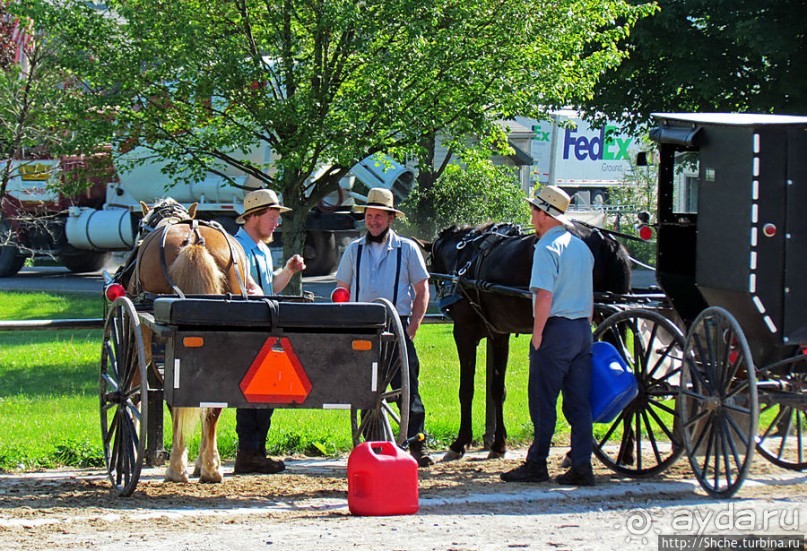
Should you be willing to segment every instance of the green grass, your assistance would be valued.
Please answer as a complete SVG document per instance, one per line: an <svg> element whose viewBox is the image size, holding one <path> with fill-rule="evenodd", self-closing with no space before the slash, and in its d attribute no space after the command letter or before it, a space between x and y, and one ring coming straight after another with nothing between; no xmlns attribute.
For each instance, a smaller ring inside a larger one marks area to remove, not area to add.
<svg viewBox="0 0 807 551"><path fill-rule="evenodd" d="M103 466L99 413L98 378L102 330L82 330L0 332L0 470L23 470L59 466ZM416 341L421 363L420 387L427 413L426 426L434 449L443 450L455 437L459 425L458 362L450 323L422 326ZM272 454L333 455L350 451L351 445L349 413L340 411L278 409L274 415L267 445ZM4 293L0 294L0 319L99 318L103 316L103 306L99 298L76 294L58 296L41 293ZM505 419L511 443L524 443L531 439L532 429L528 414L526 390L528 337L512 338L507 380L508 392L505 407ZM485 347L479 346L473 435L480 440L484 427L484 383ZM236 449L235 412L230 409L223 413L219 426L219 448L223 458L232 458ZM560 415L557 430L559 442L568 439L568 428ZM170 446L170 416L165 411L165 445ZM190 447L194 455L198 439Z"/></svg>

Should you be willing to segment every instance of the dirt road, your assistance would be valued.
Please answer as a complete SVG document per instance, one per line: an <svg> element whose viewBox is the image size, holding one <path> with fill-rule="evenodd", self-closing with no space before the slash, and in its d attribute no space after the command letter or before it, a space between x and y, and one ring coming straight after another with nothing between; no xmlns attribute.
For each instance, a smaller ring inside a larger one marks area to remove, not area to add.
<svg viewBox="0 0 807 551"><path fill-rule="evenodd" d="M735 499L720 502L705 496L693 478L684 457L663 476L638 481L619 477L596 464L597 486L593 488L566 488L553 483L535 485L502 483L497 475L521 462L523 449L505 460L485 461L480 453L420 472L420 510L416 515L388 517L353 517L348 510L345 460L290 458L286 473L269 476L231 477L232 465L225 465L225 482L215 485L162 483L160 469L146 469L133 497L124 499L112 494L104 473L97 470L57 471L0 475L0 549L119 549L123 546L196 550L215 549L455 549L658 549L658 536L668 534L752 533L802 535L807 531L804 474L780 470L761 460L755 462L751 475ZM549 469L558 473L561 453L556 452Z"/></svg>

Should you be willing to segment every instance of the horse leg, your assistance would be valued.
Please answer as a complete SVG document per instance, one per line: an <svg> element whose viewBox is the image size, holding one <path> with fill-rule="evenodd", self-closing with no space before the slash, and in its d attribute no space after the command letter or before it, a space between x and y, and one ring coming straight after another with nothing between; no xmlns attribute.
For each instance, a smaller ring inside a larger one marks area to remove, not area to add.
<svg viewBox="0 0 807 551"><path fill-rule="evenodd" d="M460 372L459 397L461 414L460 419L460 426L457 438L450 446L442 461L449 461L456 460L462 457L472 442L472 404L474 393L474 382L476 362L476 350L480 339L467 335L468 331L460 326L459 331L455 320L454 337L458 353L460 365Z"/></svg>
<svg viewBox="0 0 807 551"><path fill-rule="evenodd" d="M509 355L509 334L492 336L487 338L487 371L491 379L489 387L496 417L494 439L489 453L488 458L493 459L504 457L506 452L506 429L503 418L503 405L506 393L505 384L505 378L507 363Z"/></svg>
<svg viewBox="0 0 807 551"><path fill-rule="evenodd" d="M217 445L217 423L222 411L222 408L206 408L202 410L202 438L200 446L200 452L196 464L197 468L200 472L200 476L199 481L203 483L220 483L223 479L222 467Z"/></svg>
<svg viewBox="0 0 807 551"><path fill-rule="evenodd" d="M186 440L187 436L193 428L198 417L199 410L194 408L172 408L172 420L173 434L172 445L169 460L169 464L166 470L164 478L165 482L181 482L185 483L189 481L186 471L188 460L188 453Z"/></svg>

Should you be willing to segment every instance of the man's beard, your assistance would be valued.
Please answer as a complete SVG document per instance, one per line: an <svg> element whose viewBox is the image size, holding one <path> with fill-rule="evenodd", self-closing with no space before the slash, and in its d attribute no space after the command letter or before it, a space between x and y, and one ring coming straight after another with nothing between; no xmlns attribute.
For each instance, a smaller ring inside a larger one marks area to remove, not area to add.
<svg viewBox="0 0 807 551"><path fill-rule="evenodd" d="M373 243L382 243L386 241L390 228L386 227L378 236L374 236L368 231L366 235L366 241Z"/></svg>

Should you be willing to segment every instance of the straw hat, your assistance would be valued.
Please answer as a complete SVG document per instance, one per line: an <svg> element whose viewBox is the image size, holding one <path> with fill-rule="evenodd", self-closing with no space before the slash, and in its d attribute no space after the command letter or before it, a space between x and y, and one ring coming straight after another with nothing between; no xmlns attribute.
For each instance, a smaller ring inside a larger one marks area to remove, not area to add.
<svg viewBox="0 0 807 551"><path fill-rule="evenodd" d="M367 197L367 205L355 205L354 209L360 212L364 212L367 208L371 208L383 210L401 215L404 213L394 208L394 200L392 192L388 189L384 188L371 188Z"/></svg>
<svg viewBox="0 0 807 551"><path fill-rule="evenodd" d="M277 209L281 212L287 212L293 210L281 205L275 192L268 189L261 189L252 191L245 195L244 200L244 211L240 216L236 218L236 223L240 224L244 224L247 216L259 210L270 208Z"/></svg>
<svg viewBox="0 0 807 551"><path fill-rule="evenodd" d="M566 225L570 225L572 223L565 215L571 201L569 195L559 188L555 186L544 186L539 190L538 194L532 197L525 198L525 200L538 209L542 210L555 219Z"/></svg>

